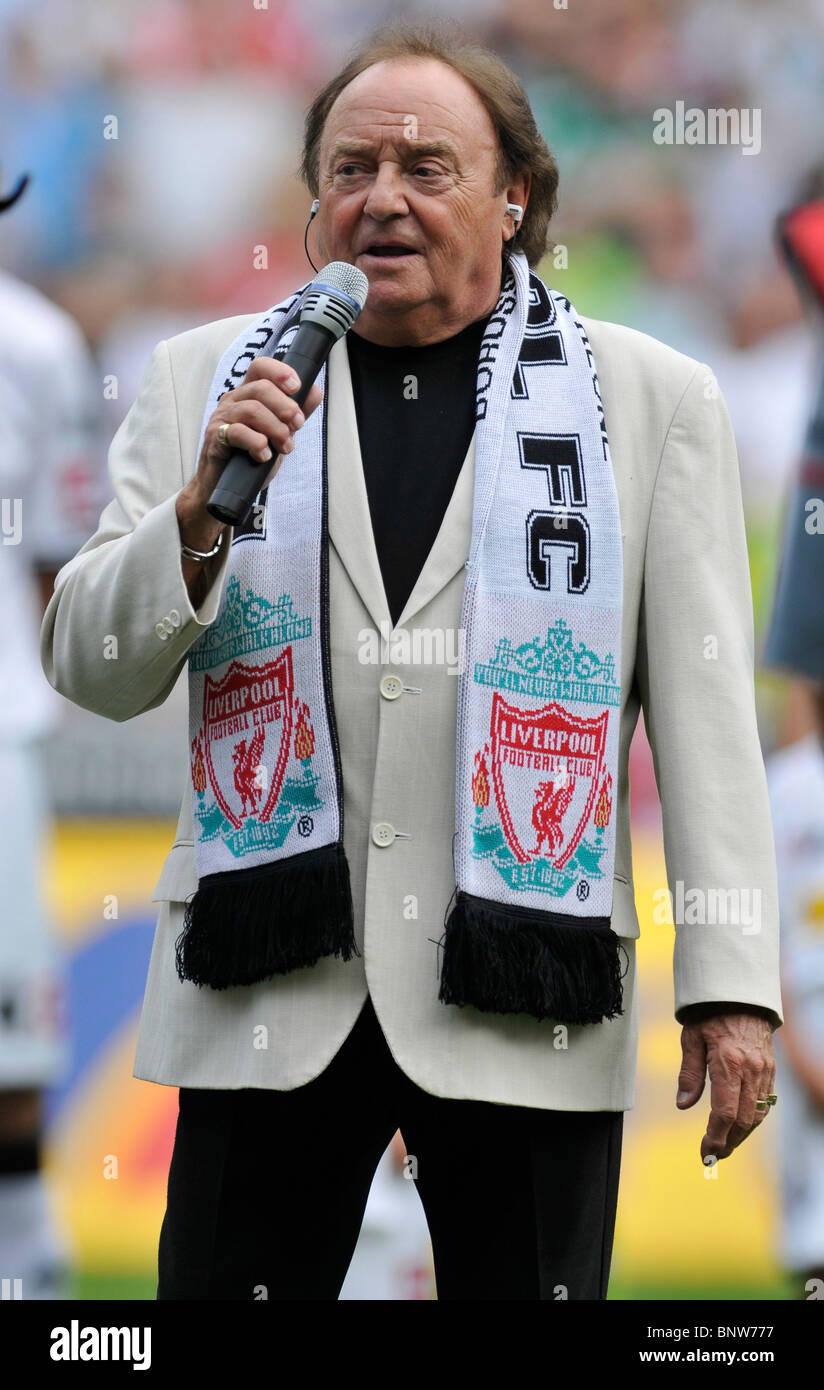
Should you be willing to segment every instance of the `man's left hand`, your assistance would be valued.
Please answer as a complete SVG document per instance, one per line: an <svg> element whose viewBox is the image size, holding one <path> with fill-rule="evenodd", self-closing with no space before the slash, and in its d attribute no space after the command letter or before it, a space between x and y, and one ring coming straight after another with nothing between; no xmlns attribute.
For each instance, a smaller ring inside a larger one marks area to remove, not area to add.
<svg viewBox="0 0 824 1390"><path fill-rule="evenodd" d="M734 1004L698 1006L689 1011L681 1031L682 1065L678 1081L677 1107L685 1110L698 1102L704 1090L707 1070L710 1078L711 1113L700 1149L702 1160L713 1154L718 1159L727 1158L764 1119L771 1107L758 1110L755 1103L773 1092L776 1070L771 1038L773 1026L763 1013Z"/></svg>

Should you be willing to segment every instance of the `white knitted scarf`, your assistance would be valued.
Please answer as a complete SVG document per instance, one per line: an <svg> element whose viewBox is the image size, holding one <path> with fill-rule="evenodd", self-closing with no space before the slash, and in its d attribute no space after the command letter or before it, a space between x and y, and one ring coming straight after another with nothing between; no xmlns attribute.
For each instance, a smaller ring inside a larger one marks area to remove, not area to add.
<svg viewBox="0 0 824 1390"><path fill-rule="evenodd" d="M596 370L586 333L572 305L532 273L523 254L515 253L505 265L500 296L483 335L478 362L473 516L461 617L467 657L459 679L454 854L456 888L445 919L439 997L441 1002L575 1023L597 1022L622 1012L618 938L611 930L621 678L622 554L619 512ZM244 528L235 531L218 616L189 652L191 767L198 891L189 903L176 950L179 977L216 988L247 985L336 955L344 961L357 954L348 867L343 848L342 777L333 703L329 632L326 391L322 406L309 417ZM259 319L220 359L206 403L200 440L221 396L241 383L255 354L283 356L295 332L305 286Z"/></svg>

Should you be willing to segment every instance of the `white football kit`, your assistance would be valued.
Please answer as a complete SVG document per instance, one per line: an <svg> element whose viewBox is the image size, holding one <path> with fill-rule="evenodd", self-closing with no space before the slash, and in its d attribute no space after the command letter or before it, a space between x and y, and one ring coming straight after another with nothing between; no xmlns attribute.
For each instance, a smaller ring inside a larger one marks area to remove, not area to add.
<svg viewBox="0 0 824 1390"><path fill-rule="evenodd" d="M766 764L775 836L780 900L782 987L789 1022L797 1032L803 1049L824 1068L824 750L816 733L768 757ZM800 1273L824 1265L824 1109L818 1109L802 1086L781 1046L781 1030L775 1034L778 1102L775 1114L780 1128L782 1215L780 1253L787 1270Z"/></svg>
<svg viewBox="0 0 824 1390"><path fill-rule="evenodd" d="M64 1074L68 1059L64 993L64 962L48 916L44 854L49 826L41 767L41 740L59 724L61 700L47 683L39 661L40 606L34 566L58 569L95 530L99 479L94 361L74 319L30 286L0 270L0 630L0 884L0 1089L17 1089L53 1084Z"/></svg>

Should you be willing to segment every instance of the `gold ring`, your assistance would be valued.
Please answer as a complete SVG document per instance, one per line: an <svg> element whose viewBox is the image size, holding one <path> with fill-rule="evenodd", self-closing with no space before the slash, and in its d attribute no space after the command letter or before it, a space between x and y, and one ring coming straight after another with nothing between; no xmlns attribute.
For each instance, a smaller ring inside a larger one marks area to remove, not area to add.
<svg viewBox="0 0 824 1390"><path fill-rule="evenodd" d="M218 426L217 437L221 445L228 446L229 442L227 436L229 427L227 422L223 422Z"/></svg>
<svg viewBox="0 0 824 1390"><path fill-rule="evenodd" d="M766 1098L767 1104L770 1106L776 1106L778 1097L775 1093L770 1093Z"/></svg>
<svg viewBox="0 0 824 1390"><path fill-rule="evenodd" d="M762 1112L766 1111L769 1108L766 1099L757 1099L755 1103L755 1109Z"/></svg>

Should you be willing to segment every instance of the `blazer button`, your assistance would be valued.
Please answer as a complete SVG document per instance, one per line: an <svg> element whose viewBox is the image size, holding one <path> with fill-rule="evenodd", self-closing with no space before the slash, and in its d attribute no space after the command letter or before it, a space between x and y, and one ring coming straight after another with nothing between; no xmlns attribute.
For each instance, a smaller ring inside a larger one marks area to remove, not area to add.
<svg viewBox="0 0 824 1390"><path fill-rule="evenodd" d="M381 679L379 688L381 693L386 699L393 700L400 696L403 690L403 684L401 679L396 675L386 675Z"/></svg>
<svg viewBox="0 0 824 1390"><path fill-rule="evenodd" d="M394 827L390 823L380 822L373 825L372 836L373 842L380 847L387 847L394 841L396 834Z"/></svg>
<svg viewBox="0 0 824 1390"><path fill-rule="evenodd" d="M167 640L170 635L181 625L181 619L179 611L174 607L168 614L164 615L160 621L155 625L155 629L161 640Z"/></svg>

